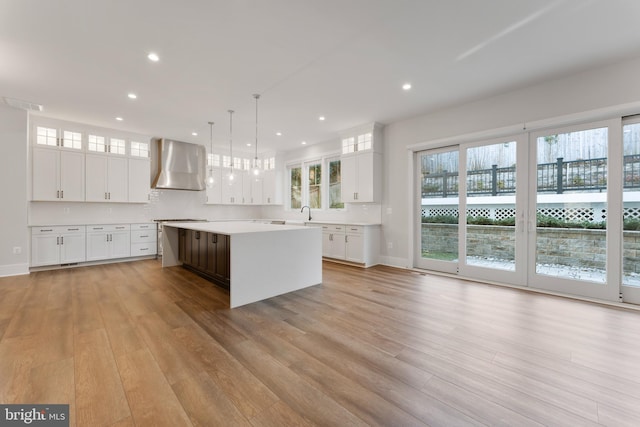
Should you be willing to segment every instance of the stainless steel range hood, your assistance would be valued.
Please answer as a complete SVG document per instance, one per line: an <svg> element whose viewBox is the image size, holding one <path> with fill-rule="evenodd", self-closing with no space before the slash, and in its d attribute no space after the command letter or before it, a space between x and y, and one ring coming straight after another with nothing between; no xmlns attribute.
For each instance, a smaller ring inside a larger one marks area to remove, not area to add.
<svg viewBox="0 0 640 427"><path fill-rule="evenodd" d="M183 142L162 138L157 138L152 141L152 146L151 157L152 161L151 166L152 174L155 170L155 176L152 182L152 187L159 189L166 189L200 191L206 189L205 181L206 175L206 149L201 145Z"/></svg>

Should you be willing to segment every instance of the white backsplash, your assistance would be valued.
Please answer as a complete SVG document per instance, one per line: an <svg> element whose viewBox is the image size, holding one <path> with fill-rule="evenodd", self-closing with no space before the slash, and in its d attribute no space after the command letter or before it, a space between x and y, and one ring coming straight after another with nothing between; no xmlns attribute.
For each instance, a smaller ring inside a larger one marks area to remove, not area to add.
<svg viewBox="0 0 640 427"><path fill-rule="evenodd" d="M252 219L261 217L261 206L240 206L204 205L206 195L204 191L152 190L150 203L140 204L116 203L54 202L29 202L29 225L105 224L114 223L135 223L146 222L156 219L179 218L188 218L212 220L231 219Z"/></svg>
<svg viewBox="0 0 640 427"><path fill-rule="evenodd" d="M381 223L381 205L377 204L348 204L345 209L339 210L312 210L311 215L313 221L342 221L346 223L352 222L369 223ZM281 206L263 206L261 217L265 219L279 219L306 220L309 214L306 208L303 213L298 209L285 209Z"/></svg>

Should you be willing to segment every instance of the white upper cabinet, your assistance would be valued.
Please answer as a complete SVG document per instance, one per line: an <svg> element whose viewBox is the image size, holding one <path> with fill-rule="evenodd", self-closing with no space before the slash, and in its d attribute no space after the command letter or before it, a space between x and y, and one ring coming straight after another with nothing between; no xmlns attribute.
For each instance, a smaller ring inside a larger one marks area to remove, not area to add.
<svg viewBox="0 0 640 427"><path fill-rule="evenodd" d="M342 134L341 178L342 192L342 200L346 203L380 203L382 182L381 175L382 171L381 138L381 130L379 125L374 123L366 126L357 128Z"/></svg>
<svg viewBox="0 0 640 427"><path fill-rule="evenodd" d="M124 202L141 203L148 202L150 198L150 163L149 154L150 144L145 137L126 135L114 130L91 127L84 125L40 117L34 119L31 159L32 173L32 200L43 201L61 201Z"/></svg>
<svg viewBox="0 0 640 427"><path fill-rule="evenodd" d="M124 202L128 201L128 173L127 158L105 156L86 154L86 201L99 202Z"/></svg>
<svg viewBox="0 0 640 427"><path fill-rule="evenodd" d="M150 197L150 163L149 159L139 158L128 158L128 202L141 203L148 202Z"/></svg>
<svg viewBox="0 0 640 427"><path fill-rule="evenodd" d="M222 177L223 175L221 169L216 167L217 168L210 168L207 173L207 179L209 179L209 175L212 175L214 181L210 184L207 184L206 193L206 204L222 204Z"/></svg>
<svg viewBox="0 0 640 427"><path fill-rule="evenodd" d="M32 153L32 185L32 200L41 201L84 201L84 154L80 152L67 151L45 148L34 147Z"/></svg>
<svg viewBox="0 0 640 427"><path fill-rule="evenodd" d="M50 125L48 126L35 126L33 132L34 136L32 154L32 200L45 201L84 201L84 158L82 140L82 133L76 129Z"/></svg>

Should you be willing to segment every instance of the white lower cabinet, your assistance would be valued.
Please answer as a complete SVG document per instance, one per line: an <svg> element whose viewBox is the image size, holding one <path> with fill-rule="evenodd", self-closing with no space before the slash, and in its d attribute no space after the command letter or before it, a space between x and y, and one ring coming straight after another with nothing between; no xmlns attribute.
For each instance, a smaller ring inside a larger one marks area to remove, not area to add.
<svg viewBox="0 0 640 427"><path fill-rule="evenodd" d="M31 256L31 266L38 266L68 264L82 262L86 261L85 250L85 226L54 226L52 227L32 227L32 233Z"/></svg>
<svg viewBox="0 0 640 427"><path fill-rule="evenodd" d="M87 226L86 240L87 242L87 253L86 260L90 261L119 258L131 257L131 227L128 223L119 225L93 225Z"/></svg>
<svg viewBox="0 0 640 427"><path fill-rule="evenodd" d="M131 224L131 245L130 252L132 257L152 255L157 255L157 224L153 223L146 223L144 224Z"/></svg>
<svg viewBox="0 0 640 427"><path fill-rule="evenodd" d="M380 249L380 229L379 225L369 225L329 224L319 224L323 230L323 244L322 253L324 258L339 260L361 265L367 267L378 264L378 260Z"/></svg>
<svg viewBox="0 0 640 427"><path fill-rule="evenodd" d="M365 263L364 230L364 226L346 226L345 237L345 259L350 262L361 263Z"/></svg>
<svg viewBox="0 0 640 427"><path fill-rule="evenodd" d="M329 225L325 224L322 225L323 231L323 257L326 257L340 259L345 259L345 233L343 225Z"/></svg>

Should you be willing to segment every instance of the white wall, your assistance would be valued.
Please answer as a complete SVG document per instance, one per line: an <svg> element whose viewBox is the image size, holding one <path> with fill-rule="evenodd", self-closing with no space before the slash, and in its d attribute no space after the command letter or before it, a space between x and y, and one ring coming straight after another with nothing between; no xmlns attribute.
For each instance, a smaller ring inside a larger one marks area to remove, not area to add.
<svg viewBox="0 0 640 427"><path fill-rule="evenodd" d="M410 166L408 158L409 146L424 143L425 147L429 145L429 141L442 140L452 137L484 132L488 135L501 128L510 127L515 131L522 128L523 124L566 116L565 121L581 121L588 117L595 119L600 112L588 113L593 110L619 111L623 114L640 114L640 108L630 110L628 104L640 105L640 86L637 79L640 74L640 58L629 61L587 71L568 77L545 82L537 85L464 105L389 124L383 129L385 182L383 187L382 222L382 258L385 263L402 267L413 266L409 249L408 225L411 183L406 172ZM456 143L454 138L448 141L440 141L441 146ZM392 245L393 249L388 249L388 242Z"/></svg>
<svg viewBox="0 0 640 427"><path fill-rule="evenodd" d="M28 269L27 197L27 185L26 181L27 171L27 141L28 124L26 111L12 108L4 105L0 105L0 182L2 182L2 191L0 213L0 276L20 274L26 274ZM13 254L13 247L21 248L21 254Z"/></svg>

